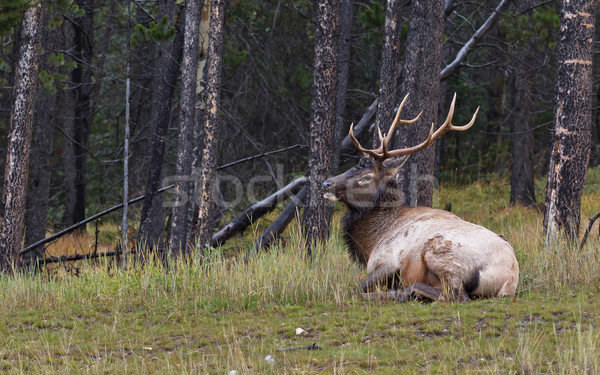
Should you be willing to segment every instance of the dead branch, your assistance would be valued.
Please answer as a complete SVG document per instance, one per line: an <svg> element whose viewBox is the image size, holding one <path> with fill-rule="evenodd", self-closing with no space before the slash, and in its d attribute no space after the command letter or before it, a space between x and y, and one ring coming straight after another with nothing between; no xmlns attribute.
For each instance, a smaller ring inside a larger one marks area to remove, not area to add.
<svg viewBox="0 0 600 375"><path fill-rule="evenodd" d="M41 265L45 265L55 263L60 263L71 262L86 259L92 259L104 257L108 257L119 256L123 255L123 251L119 250L107 252L95 253L77 254L65 256L50 256L45 258L39 259L31 258L33 259L24 260L21 264L24 266L28 266L37 263ZM135 253L135 251L127 251L127 254Z"/></svg>
<svg viewBox="0 0 600 375"><path fill-rule="evenodd" d="M357 138L361 138L361 137L364 132L369 126L377 110L378 101L376 98L363 115L361 119L353 129L354 133ZM352 154L357 151L352 141L348 134L342 141L340 153L341 154L349 153Z"/></svg>
<svg viewBox="0 0 600 375"><path fill-rule="evenodd" d="M54 234L41 240L29 245L21 250L18 255L22 255L32 251L37 248L64 235L74 231L79 228L84 226L88 223L124 207L123 202L88 218ZM288 147L268 152L257 155L255 155L242 159L217 167L217 170L221 170L238 164L244 162L267 156L300 147L307 147L304 145L299 144ZM126 202L130 205L138 202L144 199L147 195L142 195ZM175 184L172 184L157 190L155 194L159 194L173 188Z"/></svg>
<svg viewBox="0 0 600 375"><path fill-rule="evenodd" d="M58 232L52 235L34 243L20 250L19 254L22 255L34 250L34 249L58 238L64 235L74 231L79 228L84 226L88 223L108 214L122 208L125 205L122 203L94 215L65 229ZM138 202L144 199L146 195L143 195L128 201L128 204L133 204ZM157 194L168 190L174 187L174 185L169 185L158 190Z"/></svg>
<svg viewBox="0 0 600 375"><path fill-rule="evenodd" d="M253 221L271 211L286 198L296 195L306 183L307 178L303 176L291 182L283 188L261 201L254 203L213 236L210 244L213 248L222 245L228 239L247 228Z"/></svg>
<svg viewBox="0 0 600 375"><path fill-rule="evenodd" d="M443 69L440 75L440 79L444 79L456 71L466 58L468 54L483 37L497 22L500 16L507 8L511 0L502 0L484 23L462 47L457 54L454 60Z"/></svg>
<svg viewBox="0 0 600 375"><path fill-rule="evenodd" d="M303 203L307 194L307 189L305 185L285 208L278 217L263 233L261 237L257 240L249 250L245 258L246 261L250 255L257 253L262 249L269 247L273 241L277 239L281 233L285 230L287 226L295 216L297 207Z"/></svg>
<svg viewBox="0 0 600 375"><path fill-rule="evenodd" d="M593 226L593 225L598 218L600 218L600 210L599 212L589 219L589 222L582 240L580 246L581 250L584 246L587 240ZM600 226L599 228L599 242L600 240Z"/></svg>
<svg viewBox="0 0 600 375"><path fill-rule="evenodd" d="M316 342L310 345L300 346L293 347L281 348L275 349L278 351L300 350L302 349L311 350L321 350L322 348L318 346Z"/></svg>

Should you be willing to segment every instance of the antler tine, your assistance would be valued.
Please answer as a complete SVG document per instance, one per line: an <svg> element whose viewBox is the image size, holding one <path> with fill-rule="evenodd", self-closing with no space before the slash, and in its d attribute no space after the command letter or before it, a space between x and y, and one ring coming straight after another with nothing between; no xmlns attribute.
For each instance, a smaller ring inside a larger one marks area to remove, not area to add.
<svg viewBox="0 0 600 375"><path fill-rule="evenodd" d="M463 131L468 129L473 125L479 110L479 106L476 110L470 122L462 126L456 126L452 125L452 120L454 113L456 97L456 93L455 93L446 119L437 131L434 132L435 124L432 124L432 127L426 140L419 145L408 148L400 149L391 151L387 151L387 144L385 144L384 153L385 158L388 158L406 155L416 152L426 147L450 130L457 131Z"/></svg>
<svg viewBox="0 0 600 375"><path fill-rule="evenodd" d="M357 149L359 151L370 155L378 159L381 159L383 155L379 149L375 150L371 150L363 148L355 137L353 131L353 123L352 123L349 130L349 135L353 143ZM378 128L378 130L380 139L382 138L381 133Z"/></svg>
<svg viewBox="0 0 600 375"><path fill-rule="evenodd" d="M400 115L410 93L407 93L398 108L395 118L386 135L385 139L382 143L384 147L383 150L386 150L389 143L398 124L411 124L417 121L422 116L423 111L420 112L418 116L411 120L401 120Z"/></svg>
<svg viewBox="0 0 600 375"><path fill-rule="evenodd" d="M418 151L426 147L436 139L433 138L434 134L435 124L432 122L432 126L426 140L420 144L412 147L394 150L392 151L387 151L387 149L384 149L384 155L386 159L399 156L409 155Z"/></svg>
<svg viewBox="0 0 600 375"><path fill-rule="evenodd" d="M456 98L456 92L451 103L449 111L445 121L436 132L434 122L426 140L420 144L412 147L389 151L387 148L389 143L398 124L410 124L415 122L422 116L423 110L418 116L411 120L401 120L400 115L408 97L408 94L405 96L398 109L394 120L384 138L379 127L377 129L378 136L381 144L379 148L370 150L363 148L355 137L353 131L353 124L350 126L349 135L355 146L361 152L370 155L380 161L394 157L408 155L416 152L426 147L450 130L457 131L464 131L470 128L474 123L480 107L477 108L470 122L462 126L453 126L452 119L454 114Z"/></svg>
<svg viewBox="0 0 600 375"><path fill-rule="evenodd" d="M455 126L452 124L452 120L454 113L456 97L457 94L455 93L446 119L439 129L435 132L433 136L434 140L438 138L444 134L449 131L464 131L470 128L474 123L480 107L477 108L470 122L465 125L461 126Z"/></svg>

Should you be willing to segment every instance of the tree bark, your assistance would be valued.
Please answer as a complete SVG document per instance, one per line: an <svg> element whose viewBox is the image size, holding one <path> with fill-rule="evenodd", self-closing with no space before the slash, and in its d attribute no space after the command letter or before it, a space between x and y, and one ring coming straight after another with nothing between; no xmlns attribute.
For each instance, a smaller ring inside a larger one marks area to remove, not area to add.
<svg viewBox="0 0 600 375"><path fill-rule="evenodd" d="M590 151L592 95L592 65L596 2L592 0L563 0L560 15L561 28L557 49L558 65L556 91L555 124L549 168L548 181L545 203L544 230L547 243L551 244L562 234L573 239L579 234L581 197L586 177Z"/></svg>
<svg viewBox="0 0 600 375"><path fill-rule="evenodd" d="M209 42L208 49L206 83L206 88L203 93L205 98L204 103L205 114L204 125L202 132L203 146L201 160L195 194L198 205L197 226L197 242L203 247L211 243L215 205L213 193L216 177L217 152L219 137L219 131L218 127L219 121L220 98L222 79L222 71L224 47L224 29L226 0L211 0L210 7Z"/></svg>
<svg viewBox="0 0 600 375"><path fill-rule="evenodd" d="M333 171L337 171L340 160L341 152L340 142L341 136L341 132L345 124L344 116L346 105L347 91L349 76L349 68L351 56L350 49L351 46L350 41L352 30L353 12L354 0L341 0L340 5L340 22L338 73L338 82L336 104L336 121L334 138L336 147L332 169Z"/></svg>
<svg viewBox="0 0 600 375"><path fill-rule="evenodd" d="M167 136L171 110L171 103L177 82L181 57L183 49L183 22L180 22L179 30L172 42L162 42L156 50L156 74L152 83L152 89L150 125L153 130L152 134L149 169L139 229L137 240L140 247L148 249L154 248L164 241L164 212L163 208L164 194L156 195L162 181ZM170 0L162 3L160 15L166 15L172 20L174 13L174 5Z"/></svg>
<svg viewBox="0 0 600 375"><path fill-rule="evenodd" d="M20 45L15 75L15 79L6 164L3 198L4 208L0 231L0 272L10 272L13 265L18 266L18 252L22 244L24 227L24 215L26 203L26 193L32 132L34 119L34 109L37 92L38 64L41 36L43 6L41 1L24 12L21 28Z"/></svg>
<svg viewBox="0 0 600 375"><path fill-rule="evenodd" d="M29 188L27 195L27 204L25 222L25 246L31 244L44 238L46 234L49 203L51 168L50 160L53 146L53 129L57 107L57 92L44 89L40 86L36 108L31 151L31 174ZM48 32L42 36L42 44L50 49L56 49L58 44L57 32ZM48 61L50 54L46 52L43 56L41 66L50 74L57 74L56 65ZM25 258L33 259L44 254L40 252L31 252ZM42 22L47 25L47 19ZM49 17L45 15L45 19Z"/></svg>
<svg viewBox="0 0 600 375"><path fill-rule="evenodd" d="M402 118L413 118L423 111L421 118L417 125L405 127L395 134L391 142L393 148L398 148L414 146L424 141L429 134L430 124L438 122L438 113L442 39L444 0L413 0L407 40L406 55L403 72L403 80L400 87L402 95L411 94L402 113ZM434 186L434 167L435 147L428 147L412 156L399 173L399 182L405 197L405 203L412 206L431 206L432 202Z"/></svg>
<svg viewBox="0 0 600 375"><path fill-rule="evenodd" d="M397 104L397 100L398 82L400 66L400 15L399 13L401 5L401 0L387 0L384 35L384 39L382 49L382 59L379 84L378 104L373 137L373 148L379 147L379 141L377 129L383 130L389 128L395 115L394 108Z"/></svg>
<svg viewBox="0 0 600 375"><path fill-rule="evenodd" d="M324 191L322 187L323 181L333 173L333 158L335 147L335 125L338 57L339 49L338 44L339 0L318 0L316 4L315 56L314 60L310 131L308 170L307 196L303 219L303 229L307 242L307 256L312 257L312 245L318 242L324 243L329 235L329 225L332 213L332 205L323 203Z"/></svg>
<svg viewBox="0 0 600 375"><path fill-rule="evenodd" d="M198 34L200 18L201 0L190 0L186 1L183 56L181 67L180 121L178 137L176 165L175 198L172 212L169 245L173 254L177 255L187 253L188 215L190 204L192 161L195 109L196 79L198 59Z"/></svg>

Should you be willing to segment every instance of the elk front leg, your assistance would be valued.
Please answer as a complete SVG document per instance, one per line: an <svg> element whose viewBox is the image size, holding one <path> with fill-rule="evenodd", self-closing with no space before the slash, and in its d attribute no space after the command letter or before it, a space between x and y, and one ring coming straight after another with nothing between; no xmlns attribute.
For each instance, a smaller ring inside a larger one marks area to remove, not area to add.
<svg viewBox="0 0 600 375"><path fill-rule="evenodd" d="M369 299L376 299L392 297L393 299L395 291L385 293L381 292L372 292L379 287L384 285L391 286L399 280L398 272L391 272L382 268L377 268L367 276L367 277L359 286L356 291L358 293L363 297Z"/></svg>

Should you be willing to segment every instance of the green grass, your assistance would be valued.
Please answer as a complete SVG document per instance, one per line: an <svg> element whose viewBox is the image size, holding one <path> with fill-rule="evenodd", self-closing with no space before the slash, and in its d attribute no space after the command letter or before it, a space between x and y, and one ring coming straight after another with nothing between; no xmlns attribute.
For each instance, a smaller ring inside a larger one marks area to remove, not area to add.
<svg viewBox="0 0 600 375"><path fill-rule="evenodd" d="M450 200L456 214L506 235L513 243L521 266L520 285L516 297L472 301L466 304L366 301L353 296L351 291L365 276L365 272L349 261L335 224L332 239L311 263L305 262L296 225L286 235L286 243L250 260L248 265L213 250L202 263L197 258L189 264L177 263L167 270L154 261L145 267L133 266L123 272L106 264L82 266L78 276L19 275L12 277L0 276L0 373L89 373L175 373L226 374L233 370L253 374L314 373L404 373L600 374L600 247L595 238L581 252L562 243L550 249L541 244L541 213L534 209L508 206L508 181L497 176L465 186L442 185L435 204L442 207ZM583 204L584 219L600 209L600 169L590 171ZM315 343L323 350L276 350ZM295 335L297 326L308 332L304 335ZM269 354L275 362L264 360Z"/></svg>

